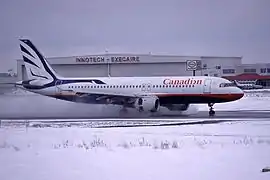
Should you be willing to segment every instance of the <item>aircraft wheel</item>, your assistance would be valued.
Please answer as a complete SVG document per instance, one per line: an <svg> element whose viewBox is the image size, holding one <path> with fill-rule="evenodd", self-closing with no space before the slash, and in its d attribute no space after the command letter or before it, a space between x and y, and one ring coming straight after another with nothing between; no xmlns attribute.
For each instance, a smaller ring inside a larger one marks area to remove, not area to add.
<svg viewBox="0 0 270 180"><path fill-rule="evenodd" d="M214 110L210 110L209 112L209 116L214 116L215 115L215 111Z"/></svg>
<svg viewBox="0 0 270 180"><path fill-rule="evenodd" d="M213 108L214 103L209 103L208 105L210 108L209 112L209 116L214 116L215 114L215 112Z"/></svg>

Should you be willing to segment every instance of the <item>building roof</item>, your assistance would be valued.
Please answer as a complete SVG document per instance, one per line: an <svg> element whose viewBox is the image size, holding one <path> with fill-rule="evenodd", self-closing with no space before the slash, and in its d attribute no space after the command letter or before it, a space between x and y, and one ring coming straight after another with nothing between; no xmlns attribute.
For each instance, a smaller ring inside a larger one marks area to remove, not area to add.
<svg viewBox="0 0 270 180"><path fill-rule="evenodd" d="M257 80L270 79L270 78L269 74L268 76L262 76L256 73L249 73L251 74L243 73L245 74L241 74L234 76L223 76L223 78L225 78L229 80Z"/></svg>

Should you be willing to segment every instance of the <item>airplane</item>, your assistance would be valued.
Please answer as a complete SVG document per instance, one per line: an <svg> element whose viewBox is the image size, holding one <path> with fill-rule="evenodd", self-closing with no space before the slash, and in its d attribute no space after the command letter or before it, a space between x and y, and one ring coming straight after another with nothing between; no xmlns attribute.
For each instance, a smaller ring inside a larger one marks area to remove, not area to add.
<svg viewBox="0 0 270 180"><path fill-rule="evenodd" d="M16 83L16 86L25 90L46 96L67 101L81 103L111 105L118 105L122 106L120 112L127 113L127 108L134 108L140 112L149 112L154 113L159 111L161 107L165 107L171 111L184 111L188 109L191 104L208 104L209 108L209 116L214 116L215 112L213 106L216 103L221 103L233 101L241 99L244 95L243 91L230 81L219 77L195 76L167 76L145 77L101 77L71 78L63 77L56 73L54 69L50 65L46 59L37 49L29 39L20 39L20 49L26 69L28 79Z"/></svg>
<svg viewBox="0 0 270 180"><path fill-rule="evenodd" d="M233 80L233 81L237 87L241 88L243 90L258 89L263 89L263 86L262 85L258 85L251 83L240 83L235 80Z"/></svg>

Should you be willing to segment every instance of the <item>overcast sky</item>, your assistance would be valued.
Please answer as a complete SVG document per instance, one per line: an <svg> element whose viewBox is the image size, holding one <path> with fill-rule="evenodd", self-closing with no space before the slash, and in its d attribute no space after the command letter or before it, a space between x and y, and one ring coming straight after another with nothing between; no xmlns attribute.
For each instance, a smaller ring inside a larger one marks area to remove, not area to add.
<svg viewBox="0 0 270 180"><path fill-rule="evenodd" d="M243 56L243 63L262 62L270 62L270 0L162 0L56 0L0 0L0 64L0 72L16 66L16 59L21 58L19 50L18 37L27 37L31 39L46 57L57 56L83 55L102 52L106 49L110 52L122 52L145 53L151 52L155 54L199 55L230 56Z"/></svg>

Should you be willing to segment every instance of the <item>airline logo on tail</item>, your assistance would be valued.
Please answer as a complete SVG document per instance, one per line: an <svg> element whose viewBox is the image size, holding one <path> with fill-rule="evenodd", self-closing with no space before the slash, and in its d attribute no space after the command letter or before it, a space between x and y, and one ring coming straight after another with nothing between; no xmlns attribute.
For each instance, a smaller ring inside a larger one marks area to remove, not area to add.
<svg viewBox="0 0 270 180"><path fill-rule="evenodd" d="M51 82L57 79L56 74L42 55L32 43L30 40L24 39L20 39L20 47L22 55L25 65L27 73L28 79L31 80L46 80L47 82L49 81Z"/></svg>

